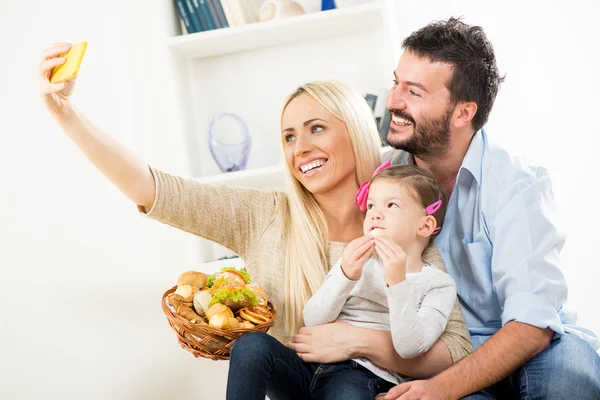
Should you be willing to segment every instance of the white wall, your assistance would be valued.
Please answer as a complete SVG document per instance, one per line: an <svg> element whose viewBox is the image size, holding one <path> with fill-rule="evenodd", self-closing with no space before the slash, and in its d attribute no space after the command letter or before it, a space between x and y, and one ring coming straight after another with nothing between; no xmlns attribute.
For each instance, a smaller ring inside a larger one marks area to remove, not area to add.
<svg viewBox="0 0 600 400"><path fill-rule="evenodd" d="M36 70L42 50L55 41L90 42L74 101L99 124L159 168L185 175L188 169L186 153L172 117L170 69L164 40L163 1L120 1L84 2L72 0L34 1L0 1L0 37L3 52L0 75L0 289L5 300L0 303L0 398L23 399L54 398L127 399L222 398L227 364L195 359L178 347L159 306L160 295L182 270L192 266L196 259L190 236L137 216L135 208L91 167L48 117L37 96ZM505 146L548 167L554 176L558 201L570 237L564 255L572 302L580 310L580 322L600 333L600 319L593 304L600 304L598 257L594 250L600 219L593 203L598 195L594 153L600 132L595 118L598 105L600 61L596 49L598 11L592 1L563 3L558 1L502 2L498 9L491 2L465 1L397 2L402 36L434 19L463 14L467 22L483 25L494 44L501 69L507 75L487 130Z"/></svg>
<svg viewBox="0 0 600 400"><path fill-rule="evenodd" d="M216 380L217 393L222 393L227 364L195 359L180 348L160 308L160 297L182 271L192 267L195 259L190 236L138 216L135 207L105 180L83 157L47 115L37 95L37 68L42 50L56 41L89 42L74 100L96 122L158 167L184 175L187 171L186 154L171 118L169 70L162 13L165 1L26 1L0 1L0 32L3 54L0 66L0 138L0 291L5 301L0 302L0 399L137 399L202 398L201 385ZM208 398L218 398L211 389L205 389Z"/></svg>

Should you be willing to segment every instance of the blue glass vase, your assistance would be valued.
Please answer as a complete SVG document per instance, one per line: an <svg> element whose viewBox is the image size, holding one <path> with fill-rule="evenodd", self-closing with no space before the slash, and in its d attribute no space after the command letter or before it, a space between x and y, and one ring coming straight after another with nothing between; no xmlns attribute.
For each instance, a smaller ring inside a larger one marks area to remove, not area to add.
<svg viewBox="0 0 600 400"><path fill-rule="evenodd" d="M224 113L214 117L209 124L209 149L215 161L223 173L242 170L246 168L251 144L251 136L249 128L243 119L238 115L231 113Z"/></svg>
<svg viewBox="0 0 600 400"><path fill-rule="evenodd" d="M322 0L322 11L333 9L337 8L336 7L335 0Z"/></svg>

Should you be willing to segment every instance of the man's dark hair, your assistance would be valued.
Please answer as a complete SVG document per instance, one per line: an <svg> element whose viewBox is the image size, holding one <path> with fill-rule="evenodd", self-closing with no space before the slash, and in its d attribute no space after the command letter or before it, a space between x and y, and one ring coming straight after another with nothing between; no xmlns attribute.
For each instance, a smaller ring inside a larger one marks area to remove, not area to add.
<svg viewBox="0 0 600 400"><path fill-rule="evenodd" d="M472 121L475 131L479 130L486 123L496 97L500 83L504 80L499 74L493 49L482 28L478 26L469 26L455 17L445 21L434 22L414 32L404 40L402 47L418 56L427 58L434 62L445 62L453 65L453 75L447 85L451 95L452 103L464 101L477 103L478 109Z"/></svg>

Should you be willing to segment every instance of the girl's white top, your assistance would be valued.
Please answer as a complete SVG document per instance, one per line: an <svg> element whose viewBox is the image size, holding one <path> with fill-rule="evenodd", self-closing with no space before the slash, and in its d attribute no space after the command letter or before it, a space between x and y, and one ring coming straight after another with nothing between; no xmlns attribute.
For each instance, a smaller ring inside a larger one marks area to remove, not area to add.
<svg viewBox="0 0 600 400"><path fill-rule="evenodd" d="M365 263L361 277L356 281L349 280L341 270L341 258L329 272L320 288L306 304L304 310L304 320L307 327L342 320L359 327L391 331L394 347L401 357L407 359L416 357L430 349L444 331L457 297L455 282L448 274L434 267L426 265L419 273L408 273L405 281L391 287L387 287L383 272L383 265L379 259L372 257ZM365 358L357 358L356 361L380 377L395 384L410 379L397 373L380 367Z"/></svg>

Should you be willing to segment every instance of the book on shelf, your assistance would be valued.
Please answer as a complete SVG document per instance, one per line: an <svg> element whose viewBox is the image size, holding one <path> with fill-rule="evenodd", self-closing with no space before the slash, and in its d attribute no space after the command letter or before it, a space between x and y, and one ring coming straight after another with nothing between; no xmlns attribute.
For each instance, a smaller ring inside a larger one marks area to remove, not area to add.
<svg viewBox="0 0 600 400"><path fill-rule="evenodd" d="M207 0L210 11L212 17L215 22L217 29L223 28L227 28L229 26L226 19L220 0Z"/></svg>
<svg viewBox="0 0 600 400"><path fill-rule="evenodd" d="M374 110L374 115L376 119L379 134L384 146L389 144L387 141L387 134L389 130L391 117L386 105L389 89L379 89L377 92L377 98Z"/></svg>
<svg viewBox="0 0 600 400"><path fill-rule="evenodd" d="M373 112L375 111L375 108L378 96L370 93L369 93L364 96L367 103Z"/></svg>
<svg viewBox="0 0 600 400"><path fill-rule="evenodd" d="M379 127L379 134L383 144L383 146L388 146L389 144L387 140L387 135L389 131L390 127L391 117L390 111L386 108L383 116L380 122Z"/></svg>
<svg viewBox="0 0 600 400"><path fill-rule="evenodd" d="M185 0L175 0L175 4L181 21L183 22L185 29L188 33L195 33L195 30L191 23L190 18L190 17L187 6L185 2Z"/></svg>
<svg viewBox="0 0 600 400"><path fill-rule="evenodd" d="M206 30L210 30L217 29L217 26L210 11L209 5L208 4L208 0L197 0L199 3L199 8L198 13L204 22L206 27Z"/></svg>
<svg viewBox="0 0 600 400"><path fill-rule="evenodd" d="M234 19L234 17L233 12L228 0L217 0L220 4L222 8L224 14L229 27L232 27L240 24Z"/></svg>
<svg viewBox="0 0 600 400"><path fill-rule="evenodd" d="M190 20L190 24L193 28L193 32L188 31L188 33L194 33L201 32L205 29L200 20L192 0L185 0L185 4L187 8L189 20Z"/></svg>
<svg viewBox="0 0 600 400"><path fill-rule="evenodd" d="M367 103L373 112L379 135L382 141L382 146L386 146L390 143L387 142L387 136L390 126L391 115L386 105L388 90L386 89L381 89L377 91L378 94L367 93L364 97Z"/></svg>
<svg viewBox="0 0 600 400"><path fill-rule="evenodd" d="M261 6L265 0L174 0L178 13L187 33L194 33L254 23L260 21L259 12Z"/></svg>
<svg viewBox="0 0 600 400"><path fill-rule="evenodd" d="M192 7L194 11L194 15L196 19L197 23L200 27L200 31L198 32L202 32L207 30L207 26L201 14L199 0L191 0L191 7Z"/></svg>

